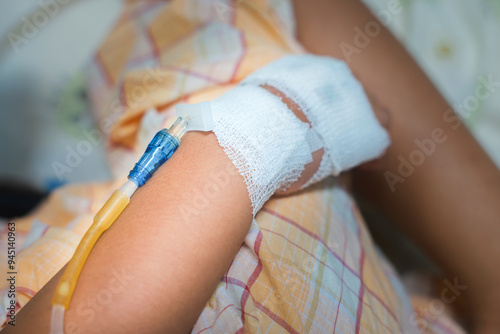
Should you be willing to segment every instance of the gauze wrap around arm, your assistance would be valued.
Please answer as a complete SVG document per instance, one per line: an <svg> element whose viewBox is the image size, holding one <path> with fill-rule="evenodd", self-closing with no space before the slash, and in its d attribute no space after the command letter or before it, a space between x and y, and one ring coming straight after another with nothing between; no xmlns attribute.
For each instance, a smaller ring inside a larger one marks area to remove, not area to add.
<svg viewBox="0 0 500 334"><path fill-rule="evenodd" d="M345 62L328 57L309 55L290 55L273 62L248 76L241 84L246 85L268 85L274 87L282 92L296 103L303 112L323 142L325 151L321 164L317 172L305 186L321 180L331 174L335 175L381 155L390 143L389 136L383 127L378 123L367 97L360 83L353 75Z"/></svg>
<svg viewBox="0 0 500 334"><path fill-rule="evenodd" d="M377 121L361 86L349 70L345 63L331 58L308 55L292 55L275 61L253 73L235 88L208 104L204 102L197 107L180 105L177 110L179 116L187 116L192 119L191 130L213 131L224 151L244 178L255 215L269 198L278 190L285 190L299 179L306 165L312 161L312 153L322 148L325 152L318 170L305 186L321 180L330 175L337 175L343 171L380 156L389 144L389 136ZM263 85L273 86L292 100L304 113L310 123L302 123L279 97L264 89Z"/></svg>
<svg viewBox="0 0 500 334"><path fill-rule="evenodd" d="M258 86L238 86L212 102L211 107L213 122L213 131L217 138L219 143L245 180L255 215L274 192L279 189L285 189L299 178L306 164L312 162L312 151L308 144L308 137L313 134L308 124L300 121L280 98Z"/></svg>

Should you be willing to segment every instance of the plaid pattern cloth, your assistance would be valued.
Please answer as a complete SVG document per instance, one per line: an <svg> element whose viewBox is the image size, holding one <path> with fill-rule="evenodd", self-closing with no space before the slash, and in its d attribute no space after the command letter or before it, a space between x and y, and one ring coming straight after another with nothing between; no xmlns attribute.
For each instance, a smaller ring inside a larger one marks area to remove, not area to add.
<svg viewBox="0 0 500 334"><path fill-rule="evenodd" d="M105 183L66 186L54 191L46 202L29 216L16 220L18 244L24 244L18 251L17 309L25 305L70 258L97 211L112 191L121 185L129 169L140 155L154 132L173 121L173 105L180 102L194 103L218 97L254 70L286 54L305 52L294 38L294 20L291 4L286 0L237 0L230 2L223 0L174 0L169 2L159 1L136 1L128 3L121 18L109 35L87 69L92 106L99 126L94 136L102 136L116 181ZM415 311L399 278L391 266L376 249L354 201L344 187L342 178L331 178L307 190L290 196L271 199L257 215L243 244L193 328L192 333L419 333L462 333L461 329L443 314ZM9 301L4 278L1 284L2 304L1 315L4 322ZM6 233L4 229L1 241L5 248ZM155 107L160 113L146 111Z"/></svg>

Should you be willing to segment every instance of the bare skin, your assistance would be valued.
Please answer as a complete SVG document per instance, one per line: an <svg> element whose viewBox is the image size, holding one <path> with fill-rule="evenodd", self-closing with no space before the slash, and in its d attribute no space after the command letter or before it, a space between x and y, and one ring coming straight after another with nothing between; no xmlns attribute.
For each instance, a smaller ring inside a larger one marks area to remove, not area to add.
<svg viewBox="0 0 500 334"><path fill-rule="evenodd" d="M495 264L500 256L500 172L456 116L450 111L450 107L417 65L390 33L384 28L358 53L343 52L340 44L344 42L354 46L355 27L365 28L367 23L379 22L359 0L296 0L294 4L298 25L298 39L312 53L327 55L346 60L369 94L382 123L388 124L393 144L378 164L376 169L356 171L353 179L356 190L360 192L396 224L409 233L446 272L450 280L457 277L460 285L467 285L464 295L467 299L470 325L475 333L500 333L500 267ZM411 153L418 149L414 141L433 138L432 134L435 129L442 130L433 153L402 182L394 183L392 190L387 179L387 170L398 175L399 155L408 160Z"/></svg>

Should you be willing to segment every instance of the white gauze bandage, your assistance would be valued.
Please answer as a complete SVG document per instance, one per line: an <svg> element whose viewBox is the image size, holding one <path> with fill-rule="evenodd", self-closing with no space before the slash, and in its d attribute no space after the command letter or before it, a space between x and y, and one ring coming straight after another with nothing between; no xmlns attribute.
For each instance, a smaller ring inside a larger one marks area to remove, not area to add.
<svg viewBox="0 0 500 334"><path fill-rule="evenodd" d="M316 174L303 186L305 187L322 179L332 174L337 175L341 172L378 157L383 153L391 142L387 133L377 120L361 85L351 72L345 62L328 57L309 55L291 55L279 59L258 70L245 78L242 84L252 86L269 85L279 90L296 103L303 112L324 144L325 153Z"/></svg>
<svg viewBox="0 0 500 334"><path fill-rule="evenodd" d="M281 99L261 87L253 86L237 86L212 102L211 111L213 123L213 131L220 145L244 179L252 205L254 215L258 212L265 202L278 190L285 190L299 178L306 164L312 162L312 152L319 141L317 137L307 124L299 120Z"/></svg>

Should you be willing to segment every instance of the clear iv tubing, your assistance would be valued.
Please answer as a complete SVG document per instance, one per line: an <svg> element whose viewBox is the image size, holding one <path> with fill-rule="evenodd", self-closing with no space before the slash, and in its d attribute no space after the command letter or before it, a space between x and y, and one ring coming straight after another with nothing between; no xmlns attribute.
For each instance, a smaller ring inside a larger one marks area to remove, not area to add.
<svg viewBox="0 0 500 334"><path fill-rule="evenodd" d="M78 279L85 262L93 247L103 232L107 230L130 202L130 198L139 186L140 188L165 161L169 159L178 147L180 143L180 139L185 132L189 120L179 117L176 121L168 130L164 129L158 132L149 144L145 152L141 158L130 172L127 180L120 189L114 191L111 196L95 216L92 225L84 235L73 256L68 263L66 268L56 289L52 302L53 307L51 321L51 334L64 334L64 312L68 309Z"/></svg>

